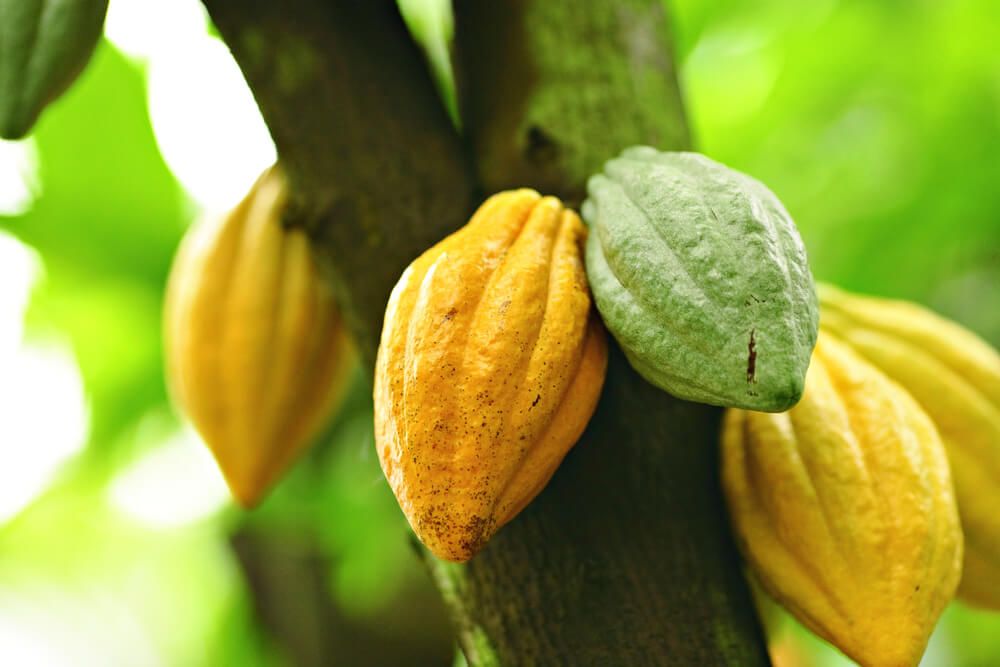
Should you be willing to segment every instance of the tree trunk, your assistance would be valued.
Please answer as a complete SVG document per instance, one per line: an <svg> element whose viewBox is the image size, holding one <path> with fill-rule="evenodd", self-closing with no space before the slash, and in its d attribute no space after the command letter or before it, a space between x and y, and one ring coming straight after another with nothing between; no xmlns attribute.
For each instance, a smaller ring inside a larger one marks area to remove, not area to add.
<svg viewBox="0 0 1000 667"><path fill-rule="evenodd" d="M388 293L408 261L463 223L485 193L528 185L577 205L584 195L586 178L626 146L644 142L663 148L685 148L689 142L674 68L669 27L659 0L504 0L461 0L456 3L456 62L465 138L452 129L421 58L391 0L204 1L244 72L272 132L296 195L291 224L306 224L318 244L367 364L372 364ZM637 377L613 344L603 397L591 425L542 494L467 565L446 564L425 553L429 568L454 618L469 665L760 665L769 663L728 530L717 477L718 409L675 400Z"/></svg>

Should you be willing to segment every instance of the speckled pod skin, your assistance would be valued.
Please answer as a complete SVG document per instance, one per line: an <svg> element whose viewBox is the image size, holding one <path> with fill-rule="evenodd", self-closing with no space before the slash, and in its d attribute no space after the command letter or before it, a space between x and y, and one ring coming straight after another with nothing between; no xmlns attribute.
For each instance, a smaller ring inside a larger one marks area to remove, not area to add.
<svg viewBox="0 0 1000 667"><path fill-rule="evenodd" d="M1000 356L995 349L969 331L913 303L860 296L826 285L820 285L821 327L837 334L860 354L902 386L921 404L938 428L948 454L965 538L965 561L958 596L970 603L1000 610Z"/></svg>
<svg viewBox="0 0 1000 667"><path fill-rule="evenodd" d="M425 252L406 269L392 293L387 307L375 373L374 400L377 450L383 471L415 533L436 556L459 563L470 558L542 490L591 417L603 383L607 357L605 333L591 304L582 255L586 231L578 216L555 199L524 189L500 193L485 201L466 226Z"/></svg>
<svg viewBox="0 0 1000 667"><path fill-rule="evenodd" d="M44 107L58 97L76 78L87 63L101 34L109 0L0 0L0 138L19 139L31 129Z"/></svg>
<svg viewBox="0 0 1000 667"><path fill-rule="evenodd" d="M932 421L907 392L830 334L821 331L800 403L785 413L773 414L730 409L725 414L722 438L722 480L737 543L762 587L803 623L865 667L911 667L917 665L939 615L953 595L961 575L962 537L945 451Z"/></svg>
<svg viewBox="0 0 1000 667"><path fill-rule="evenodd" d="M286 202L286 187L280 171L275 167L263 174L245 199L227 215L203 219L188 232L174 261L168 285L164 317L167 376L174 401L190 419L214 455L236 500L245 507L254 507L314 438L335 410L354 365L350 342L333 298L310 253L309 241L302 229L285 229L280 218Z"/></svg>
<svg viewBox="0 0 1000 667"><path fill-rule="evenodd" d="M818 315L814 285L803 244L790 217L776 197L760 182L695 153L660 152L648 147L632 147L607 163L603 173L590 178L583 215L591 229L587 250L588 275L595 300L606 326L619 342L631 364L649 382L682 399L763 411L783 411L798 402L816 335Z"/></svg>

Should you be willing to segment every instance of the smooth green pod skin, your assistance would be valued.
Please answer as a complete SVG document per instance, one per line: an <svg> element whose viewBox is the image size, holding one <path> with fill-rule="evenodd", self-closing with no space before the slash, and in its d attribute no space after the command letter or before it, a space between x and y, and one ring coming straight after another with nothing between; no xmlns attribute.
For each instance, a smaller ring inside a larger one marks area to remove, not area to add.
<svg viewBox="0 0 1000 667"><path fill-rule="evenodd" d="M43 108L66 90L86 65L101 34L109 0L0 0L0 137L7 139L20 139L32 128Z"/></svg>
<svg viewBox="0 0 1000 667"><path fill-rule="evenodd" d="M587 273L598 309L635 370L653 384L678 397L696 402L768 412L785 411L799 401L818 328L818 303L803 243L790 217L774 194L758 181L696 153L662 152L643 146L630 148L606 164L603 173L591 177L582 213L591 228L587 248Z"/></svg>

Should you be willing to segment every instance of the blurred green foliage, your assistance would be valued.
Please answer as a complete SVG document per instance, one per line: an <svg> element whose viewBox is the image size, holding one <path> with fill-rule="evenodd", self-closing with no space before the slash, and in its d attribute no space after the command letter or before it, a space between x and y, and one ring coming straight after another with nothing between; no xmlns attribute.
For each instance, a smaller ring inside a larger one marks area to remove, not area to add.
<svg viewBox="0 0 1000 667"><path fill-rule="evenodd" d="M1000 283L1000 146L1000 49L996 48L1000 7L992 0L948 0L925 2L827 0L805 3L771 0L749 2L677 0L674 10L684 65L683 80L697 142L703 152L761 179L781 197L802 230L816 277L854 289L923 301L968 325L995 343L1000 342L1000 311L996 286Z"/></svg>
<svg viewBox="0 0 1000 667"><path fill-rule="evenodd" d="M338 619L345 649L379 645L421 656L425 664L450 664L451 649L442 618L410 548L406 524L384 482L373 453L368 384L362 376L321 446L311 453L258 511L248 515L226 508L164 525L132 516L113 500L113 484L141 459L164 447L179 427L167 405L161 369L160 311L162 290L172 251L196 210L160 156L146 110L144 69L104 42L78 84L46 113L33 135L38 157L38 198L24 215L0 219L0 226L38 251L45 269L27 314L28 337L67 341L80 367L91 418L88 446L32 504L0 528L0 638L16 632L61 644L71 659L51 664L290 665L296 656L262 632L252 604L261 591L243 572L230 542L233 534L266 536L289 552L321 556L321 600L328 618ZM766 182L783 200L802 229L817 277L864 291L926 302L1000 345L1000 52L996 46L1000 7L994 0L907 1L677 0L670 5L692 124L699 149ZM1000 664L1000 616L954 605L945 616L924 664L954 667ZM441 0L406 0L407 19L424 44L449 104L454 100L445 55L451 20ZM777 611L768 622L774 644L805 664L843 665L844 659ZM11 451L38 443L4 442ZM0 641L0 662L14 663ZM193 493L182 476L177 493Z"/></svg>
<svg viewBox="0 0 1000 667"><path fill-rule="evenodd" d="M122 429L151 407L163 404L159 326L160 295L173 250L191 212L175 180L160 156L146 115L144 76L115 50L102 43L80 83L49 111L32 135L37 146L41 194L27 214L6 223L9 230L42 253L46 277L35 293L27 319L30 328L55 330L70 338L90 397L92 442L97 466Z"/></svg>

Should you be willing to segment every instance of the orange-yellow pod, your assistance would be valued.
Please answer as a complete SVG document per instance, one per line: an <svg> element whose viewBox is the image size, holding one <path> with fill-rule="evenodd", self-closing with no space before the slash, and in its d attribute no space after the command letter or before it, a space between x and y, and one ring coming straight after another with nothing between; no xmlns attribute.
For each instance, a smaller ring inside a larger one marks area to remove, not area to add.
<svg viewBox="0 0 1000 667"><path fill-rule="evenodd" d="M307 236L301 229L285 227L281 222L288 191L280 168L272 167L259 178L243 201L225 215L204 218L188 231L175 257L168 283L164 317L167 378L173 400L193 424L213 454L236 500L245 507L254 507L327 423L343 394L353 363L351 344L331 292L312 257Z"/></svg>
<svg viewBox="0 0 1000 667"><path fill-rule="evenodd" d="M607 358L606 334L591 303L582 254L587 231L576 214L556 199L523 189L496 194L482 205L467 225L424 253L406 269L391 294L384 321L374 381L375 432L377 452L386 477L415 533L436 556L456 562L468 560L542 490L570 448L575 444L593 413L603 384Z"/></svg>
<svg viewBox="0 0 1000 667"><path fill-rule="evenodd" d="M965 540L965 561L958 596L968 603L1000 610L1000 355L997 350L968 330L914 303L858 295L822 283L819 287L821 310L821 327L837 335L862 356L907 390L934 421L948 453Z"/></svg>
<svg viewBox="0 0 1000 667"><path fill-rule="evenodd" d="M961 573L963 542L946 454L933 422L906 391L829 333L821 331L807 375L803 399L788 412L773 414L730 409L725 414L722 438L722 481L737 542L760 585L804 624L865 667L915 667L940 614L955 592Z"/></svg>

